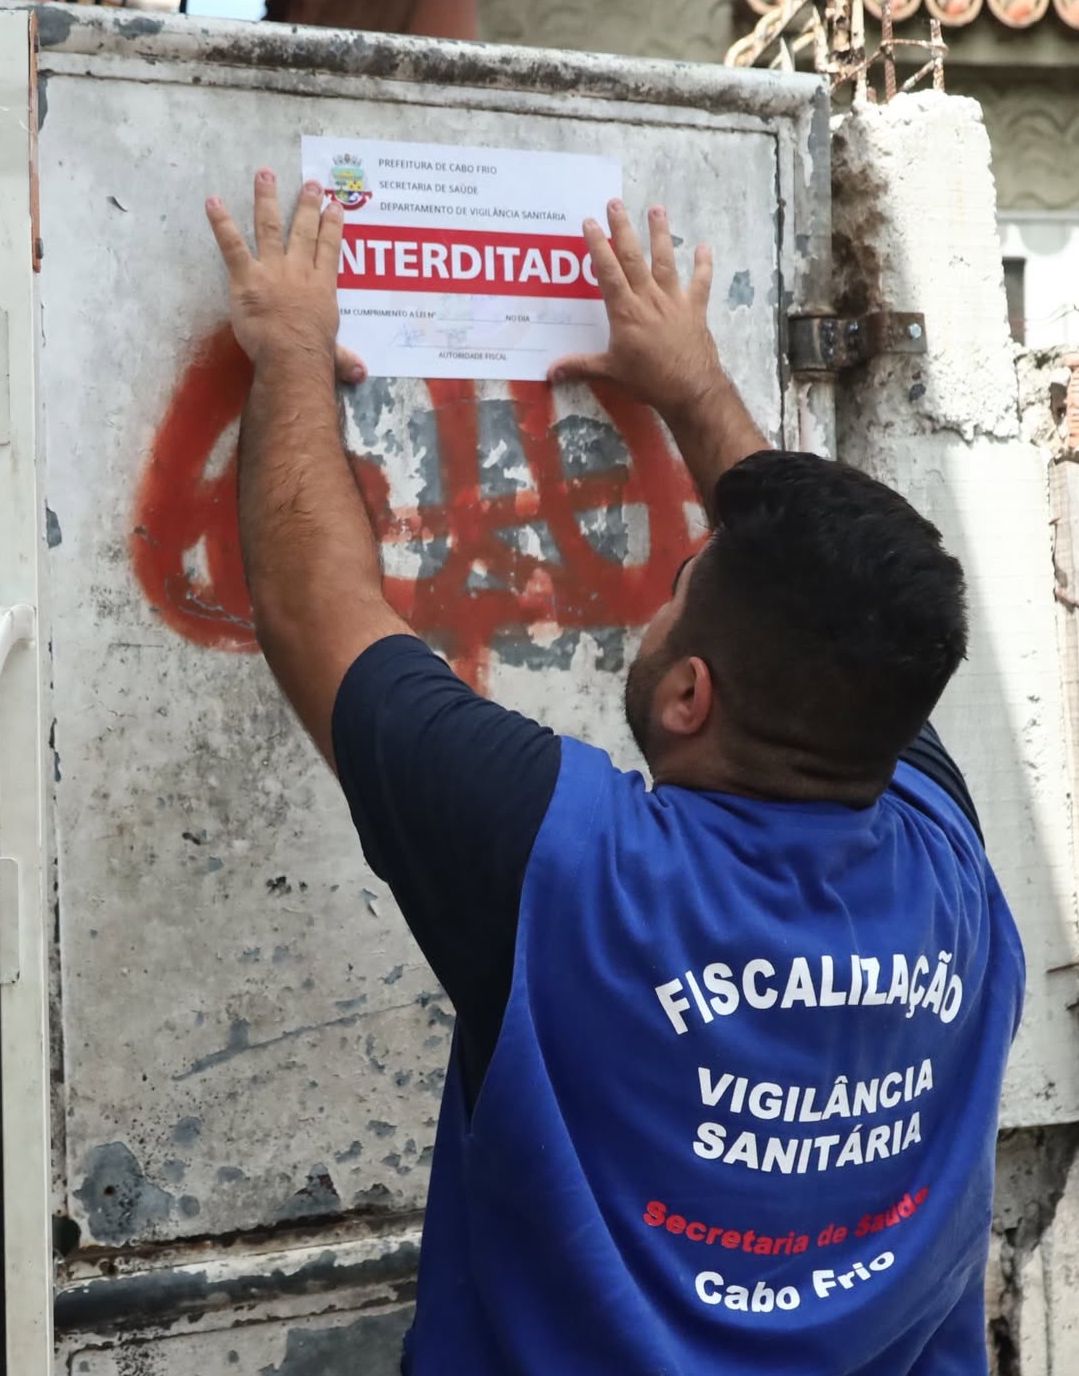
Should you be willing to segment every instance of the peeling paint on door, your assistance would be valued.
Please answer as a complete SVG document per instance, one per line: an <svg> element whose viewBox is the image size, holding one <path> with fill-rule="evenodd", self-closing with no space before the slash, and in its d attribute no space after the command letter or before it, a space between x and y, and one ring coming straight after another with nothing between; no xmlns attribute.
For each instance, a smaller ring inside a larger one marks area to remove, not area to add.
<svg viewBox="0 0 1079 1376"><path fill-rule="evenodd" d="M42 11L49 113L40 133L41 191L49 270L41 276L42 481L57 521L40 520L49 584L54 761L50 824L56 860L56 980L63 1035L56 1176L67 1252L59 1277L60 1360L73 1376L388 1376L394 1369L414 1287L415 1247L452 1029L452 1009L405 930L387 887L367 869L333 779L292 717L255 647L237 540L234 485L237 430L250 370L224 326L225 286L202 215L206 193L245 211L254 167L273 162L286 186L299 180L298 132L424 139L432 128L447 142L602 152L624 160L627 205L667 200L683 269L706 238L747 278L734 309L719 289L711 316L724 353L768 434L796 439L796 416L767 283L819 306L828 160L808 150L819 85L815 80L520 54L173 20L132 26L87 6L87 15ZM617 681L642 626L668 595L675 567L702 531L696 496L659 420L610 388L377 380L345 393L346 439L383 543L387 596L472 684L636 764Z"/></svg>

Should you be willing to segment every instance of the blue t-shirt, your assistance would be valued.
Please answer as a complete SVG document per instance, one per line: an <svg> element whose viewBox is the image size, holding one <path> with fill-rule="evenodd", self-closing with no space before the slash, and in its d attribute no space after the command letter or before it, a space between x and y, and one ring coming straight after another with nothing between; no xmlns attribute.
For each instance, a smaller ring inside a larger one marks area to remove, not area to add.
<svg viewBox="0 0 1079 1376"><path fill-rule="evenodd" d="M649 792L638 775L618 772L604 753L548 733L472 695L418 642L395 636L362 655L344 682L334 719L339 770L371 862L388 878L441 978L457 982L451 948L469 947L482 972L454 992L461 1021L438 1133L408 1370L415 1376L443 1373L789 1373L972 1376L987 1370L982 1291L990 1219L997 1106L1005 1057L1018 1020L1023 976L1020 943L958 786L954 798L922 770L901 763L891 789L871 808L768 802L668 787ZM530 835L515 790L531 794L543 779L547 798ZM509 957L494 936L507 898L514 898ZM529 759L510 776L484 763L489 750ZM496 1028L484 1027L483 987L496 1004ZM454 779L438 782L463 738ZM395 768L403 783L384 785L376 777ZM444 805L462 791L450 823Z"/></svg>

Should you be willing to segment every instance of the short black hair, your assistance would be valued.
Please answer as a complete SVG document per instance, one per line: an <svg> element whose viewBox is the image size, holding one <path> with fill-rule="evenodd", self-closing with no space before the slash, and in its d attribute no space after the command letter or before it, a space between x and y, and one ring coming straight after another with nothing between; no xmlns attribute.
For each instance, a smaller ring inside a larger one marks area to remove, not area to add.
<svg viewBox="0 0 1079 1376"><path fill-rule="evenodd" d="M720 477L714 493L714 532L690 573L683 613L669 634L668 653L700 656L709 666L725 717L751 736L834 763L838 770L886 779L902 749L917 735L967 650L967 626L964 576L961 564L944 549L939 531L898 493L855 468L805 453L766 451L747 458Z"/></svg>

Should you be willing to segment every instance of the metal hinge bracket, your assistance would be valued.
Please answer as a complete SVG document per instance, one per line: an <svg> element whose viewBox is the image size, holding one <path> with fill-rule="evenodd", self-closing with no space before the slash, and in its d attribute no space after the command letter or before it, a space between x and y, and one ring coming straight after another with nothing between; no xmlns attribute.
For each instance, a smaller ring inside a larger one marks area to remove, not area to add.
<svg viewBox="0 0 1079 1376"><path fill-rule="evenodd" d="M855 367L882 354L924 354L926 350L925 318L921 313L880 311L857 317L840 317L824 315L791 316L788 320L788 356L793 373L835 373Z"/></svg>

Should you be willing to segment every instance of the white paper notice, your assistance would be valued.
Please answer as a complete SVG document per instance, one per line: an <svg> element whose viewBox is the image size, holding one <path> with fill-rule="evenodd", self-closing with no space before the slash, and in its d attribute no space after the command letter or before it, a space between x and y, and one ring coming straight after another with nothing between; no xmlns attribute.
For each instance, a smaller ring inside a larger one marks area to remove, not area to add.
<svg viewBox="0 0 1079 1376"><path fill-rule="evenodd" d="M564 353L602 351L608 336L606 316L581 234L581 221L589 215L605 223L605 202L622 194L621 163L600 156L304 136L302 143L303 178L318 181L346 210L338 284L341 319L340 342L359 353L373 376L537 380Z"/></svg>

